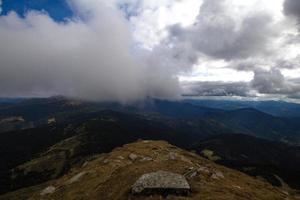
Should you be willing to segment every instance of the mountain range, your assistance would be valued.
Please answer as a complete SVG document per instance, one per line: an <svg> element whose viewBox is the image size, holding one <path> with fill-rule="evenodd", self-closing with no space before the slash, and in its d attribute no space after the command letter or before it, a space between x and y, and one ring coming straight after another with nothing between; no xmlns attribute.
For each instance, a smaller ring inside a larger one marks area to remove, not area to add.
<svg viewBox="0 0 300 200"><path fill-rule="evenodd" d="M277 116L252 108L224 109L214 108L184 101L150 100L128 105L122 105L115 103L102 103L88 102L58 97L50 98L26 99L15 101L7 101L0 103L0 155L2 159L0 166L0 193L19 192L26 188L38 187L43 186L50 181L59 179L87 161L97 155L110 152L114 149L139 140L163 140L187 151L192 151L212 162L219 164L248 175L279 188L289 188L294 191L300 188L299 180L300 172L296 166L300 165L299 128L296 118Z"/></svg>

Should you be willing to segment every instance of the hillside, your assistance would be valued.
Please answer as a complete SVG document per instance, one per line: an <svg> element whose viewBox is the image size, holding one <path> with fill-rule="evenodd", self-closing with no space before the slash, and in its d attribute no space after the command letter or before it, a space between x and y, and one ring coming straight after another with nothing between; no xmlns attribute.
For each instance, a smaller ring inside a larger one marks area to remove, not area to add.
<svg viewBox="0 0 300 200"><path fill-rule="evenodd" d="M235 110L225 111L221 113L208 113L204 116L207 118L210 118L224 124L232 129L237 133L242 133L266 139L271 140L284 142L297 145L300 143L300 136L299 132L300 128L298 121L286 118L276 117L252 108L244 108Z"/></svg>
<svg viewBox="0 0 300 200"><path fill-rule="evenodd" d="M61 199L105 199L109 200L136 199L161 199L161 196L156 195L148 196L131 195L131 187L140 176L144 174L161 170L185 175L191 187L191 192L185 197L173 195L168 196L168 199L201 199L205 200L212 199L234 199L241 200L245 199L262 200L299 199L299 195L287 187L277 188L261 180L250 177L240 172L223 167L192 153L183 150L162 141L140 141L114 149L111 153L97 155L90 157L82 164L75 166L66 174L58 179L51 181L29 188L22 189L2 196L0 196L0 200L29 199L33 200L38 199L52 200Z"/></svg>
<svg viewBox="0 0 300 200"><path fill-rule="evenodd" d="M205 155L209 158L211 158L218 163L244 172L250 175L263 177L274 185L282 186L281 179L290 184L290 186L300 189L300 171L298 167L294 167L300 165L300 148L282 143L269 141L245 135L237 134L225 134L223 135L218 135L202 141L197 144L194 148L200 154ZM210 151L212 155L207 155Z"/></svg>
<svg viewBox="0 0 300 200"><path fill-rule="evenodd" d="M96 112L80 113L70 116L66 122L58 122L36 128L0 133L0 155L3 162L0 163L0 194L21 188L39 184L43 182L57 178L68 171L75 164L81 162L88 156L96 154L110 152L112 149L134 141L139 139L154 140L164 140L182 148L197 151L201 153L206 144L213 144L207 148L215 151L214 147L223 160L219 163L239 170L247 173L253 176L261 176L274 185L282 185L275 176L276 174L292 187L299 188L298 180L299 172L294 166L299 166L299 149L278 142L262 140L254 137L246 136L241 137L237 134L228 134L233 132L222 124L210 119L181 119L142 115L119 112L107 110ZM242 155L246 154L245 150L256 152L249 155L249 159L244 159ZM208 141L215 136L221 139L220 142L212 143ZM251 167L256 170L245 171L244 167ZM237 155L234 160L230 159L231 154ZM227 138L227 134L229 139L224 141L222 138ZM218 151L218 144L220 144L220 151Z"/></svg>
<svg viewBox="0 0 300 200"><path fill-rule="evenodd" d="M109 152L114 148L134 141L138 139L153 139L166 140L181 147L188 148L195 141L207 135L213 135L219 133L225 133L227 129L210 120L198 120L193 123L183 120L168 119L164 120L160 119L150 119L142 115L129 114L106 110L90 114L82 115L69 119L68 123L56 123L36 128L0 133L0 155L3 162L0 163L0 193L32 185L57 177L69 169L73 162L79 162L83 157L99 153ZM35 168L30 165L22 165L26 162L30 163L31 159L35 161ZM11 169L15 169L14 174L15 178L11 180ZM41 170L39 165L47 167ZM23 171L29 172L23 176ZM57 166L56 163L64 163ZM49 169L47 173L43 172ZM55 157L56 161L52 162ZM19 170L25 168L27 170Z"/></svg>

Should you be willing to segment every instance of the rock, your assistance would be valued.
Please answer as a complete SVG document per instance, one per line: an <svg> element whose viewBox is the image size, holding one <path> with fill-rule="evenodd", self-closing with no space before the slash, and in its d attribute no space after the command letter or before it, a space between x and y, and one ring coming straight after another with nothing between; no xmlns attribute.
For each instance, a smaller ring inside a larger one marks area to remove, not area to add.
<svg viewBox="0 0 300 200"><path fill-rule="evenodd" d="M194 167L189 167L188 170L184 175L186 178L190 179L195 177L199 174L198 173L197 169L192 168Z"/></svg>
<svg viewBox="0 0 300 200"><path fill-rule="evenodd" d="M185 162L191 164L192 164L192 161L188 159L184 156L180 156L180 159Z"/></svg>
<svg viewBox="0 0 300 200"><path fill-rule="evenodd" d="M86 172L82 172L78 173L78 174L74 176L65 183L70 184L71 184L80 180L80 178L86 174L88 173Z"/></svg>
<svg viewBox="0 0 300 200"><path fill-rule="evenodd" d="M198 172L196 171L192 173L189 175L189 178L193 178L197 176L198 174Z"/></svg>
<svg viewBox="0 0 300 200"><path fill-rule="evenodd" d="M49 186L43 190L42 191L40 194L42 196L49 194L51 194L55 192L56 188L53 186Z"/></svg>
<svg viewBox="0 0 300 200"><path fill-rule="evenodd" d="M242 188L242 187L235 185L234 185L231 187L241 190Z"/></svg>
<svg viewBox="0 0 300 200"><path fill-rule="evenodd" d="M199 172L201 172L206 174L210 173L209 169L207 167L201 166L196 170Z"/></svg>
<svg viewBox="0 0 300 200"><path fill-rule="evenodd" d="M287 196L290 194L286 191L282 191L282 195L283 194Z"/></svg>
<svg viewBox="0 0 300 200"><path fill-rule="evenodd" d="M224 177L223 173L219 171L218 171L214 173L213 173L211 177L213 179L223 179Z"/></svg>
<svg viewBox="0 0 300 200"><path fill-rule="evenodd" d="M131 153L129 156L129 159L133 161L134 161L139 157L135 154Z"/></svg>
<svg viewBox="0 0 300 200"><path fill-rule="evenodd" d="M135 183L132 187L132 194L139 195L145 195L160 194L166 196L170 194L183 195L187 195L190 191L190 186L185 177L179 174L163 171L159 171L155 172L142 175Z"/></svg>
<svg viewBox="0 0 300 200"><path fill-rule="evenodd" d="M109 162L108 158L107 160L106 158L103 162L103 164L108 164Z"/></svg>
<svg viewBox="0 0 300 200"><path fill-rule="evenodd" d="M48 120L48 124L52 124L56 123L56 119L55 118L51 118L49 119Z"/></svg>
<svg viewBox="0 0 300 200"><path fill-rule="evenodd" d="M169 159L174 160L176 159L177 155L177 153L171 152L169 154Z"/></svg>
<svg viewBox="0 0 300 200"><path fill-rule="evenodd" d="M88 165L88 161L85 161L82 166L82 167L86 167Z"/></svg>
<svg viewBox="0 0 300 200"><path fill-rule="evenodd" d="M150 157L141 157L143 158L139 161L152 161L154 160Z"/></svg>
<svg viewBox="0 0 300 200"><path fill-rule="evenodd" d="M126 159L122 156L121 156L116 157L120 160L123 160Z"/></svg>
<svg viewBox="0 0 300 200"><path fill-rule="evenodd" d="M116 160L112 160L117 163L122 163L122 161L117 159Z"/></svg>

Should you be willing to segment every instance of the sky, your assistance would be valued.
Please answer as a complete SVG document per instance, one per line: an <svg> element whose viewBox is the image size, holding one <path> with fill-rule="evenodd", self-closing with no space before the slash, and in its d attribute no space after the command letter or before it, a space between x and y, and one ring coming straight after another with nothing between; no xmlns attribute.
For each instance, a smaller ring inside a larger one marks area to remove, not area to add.
<svg viewBox="0 0 300 200"><path fill-rule="evenodd" d="M0 0L0 97L63 95L91 100L129 102L143 99L148 97L174 99L178 99L182 96L256 98L269 98L300 102L300 0L124 0L39 0Z"/></svg>

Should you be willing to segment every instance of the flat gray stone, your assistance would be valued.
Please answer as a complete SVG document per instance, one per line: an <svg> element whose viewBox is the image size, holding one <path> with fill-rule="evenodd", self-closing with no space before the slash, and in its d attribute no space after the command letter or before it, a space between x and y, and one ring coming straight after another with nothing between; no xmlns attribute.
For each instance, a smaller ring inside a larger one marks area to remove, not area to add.
<svg viewBox="0 0 300 200"><path fill-rule="evenodd" d="M163 171L158 171L156 172L150 173L142 175L135 183L132 187L132 194L139 195L146 195L159 194L164 195L166 196L170 194L181 195L187 195L190 191L190 186L185 177L179 174Z"/></svg>
<svg viewBox="0 0 300 200"><path fill-rule="evenodd" d="M41 191L40 195L42 196L54 193L56 189L54 186L48 186L48 187Z"/></svg>

